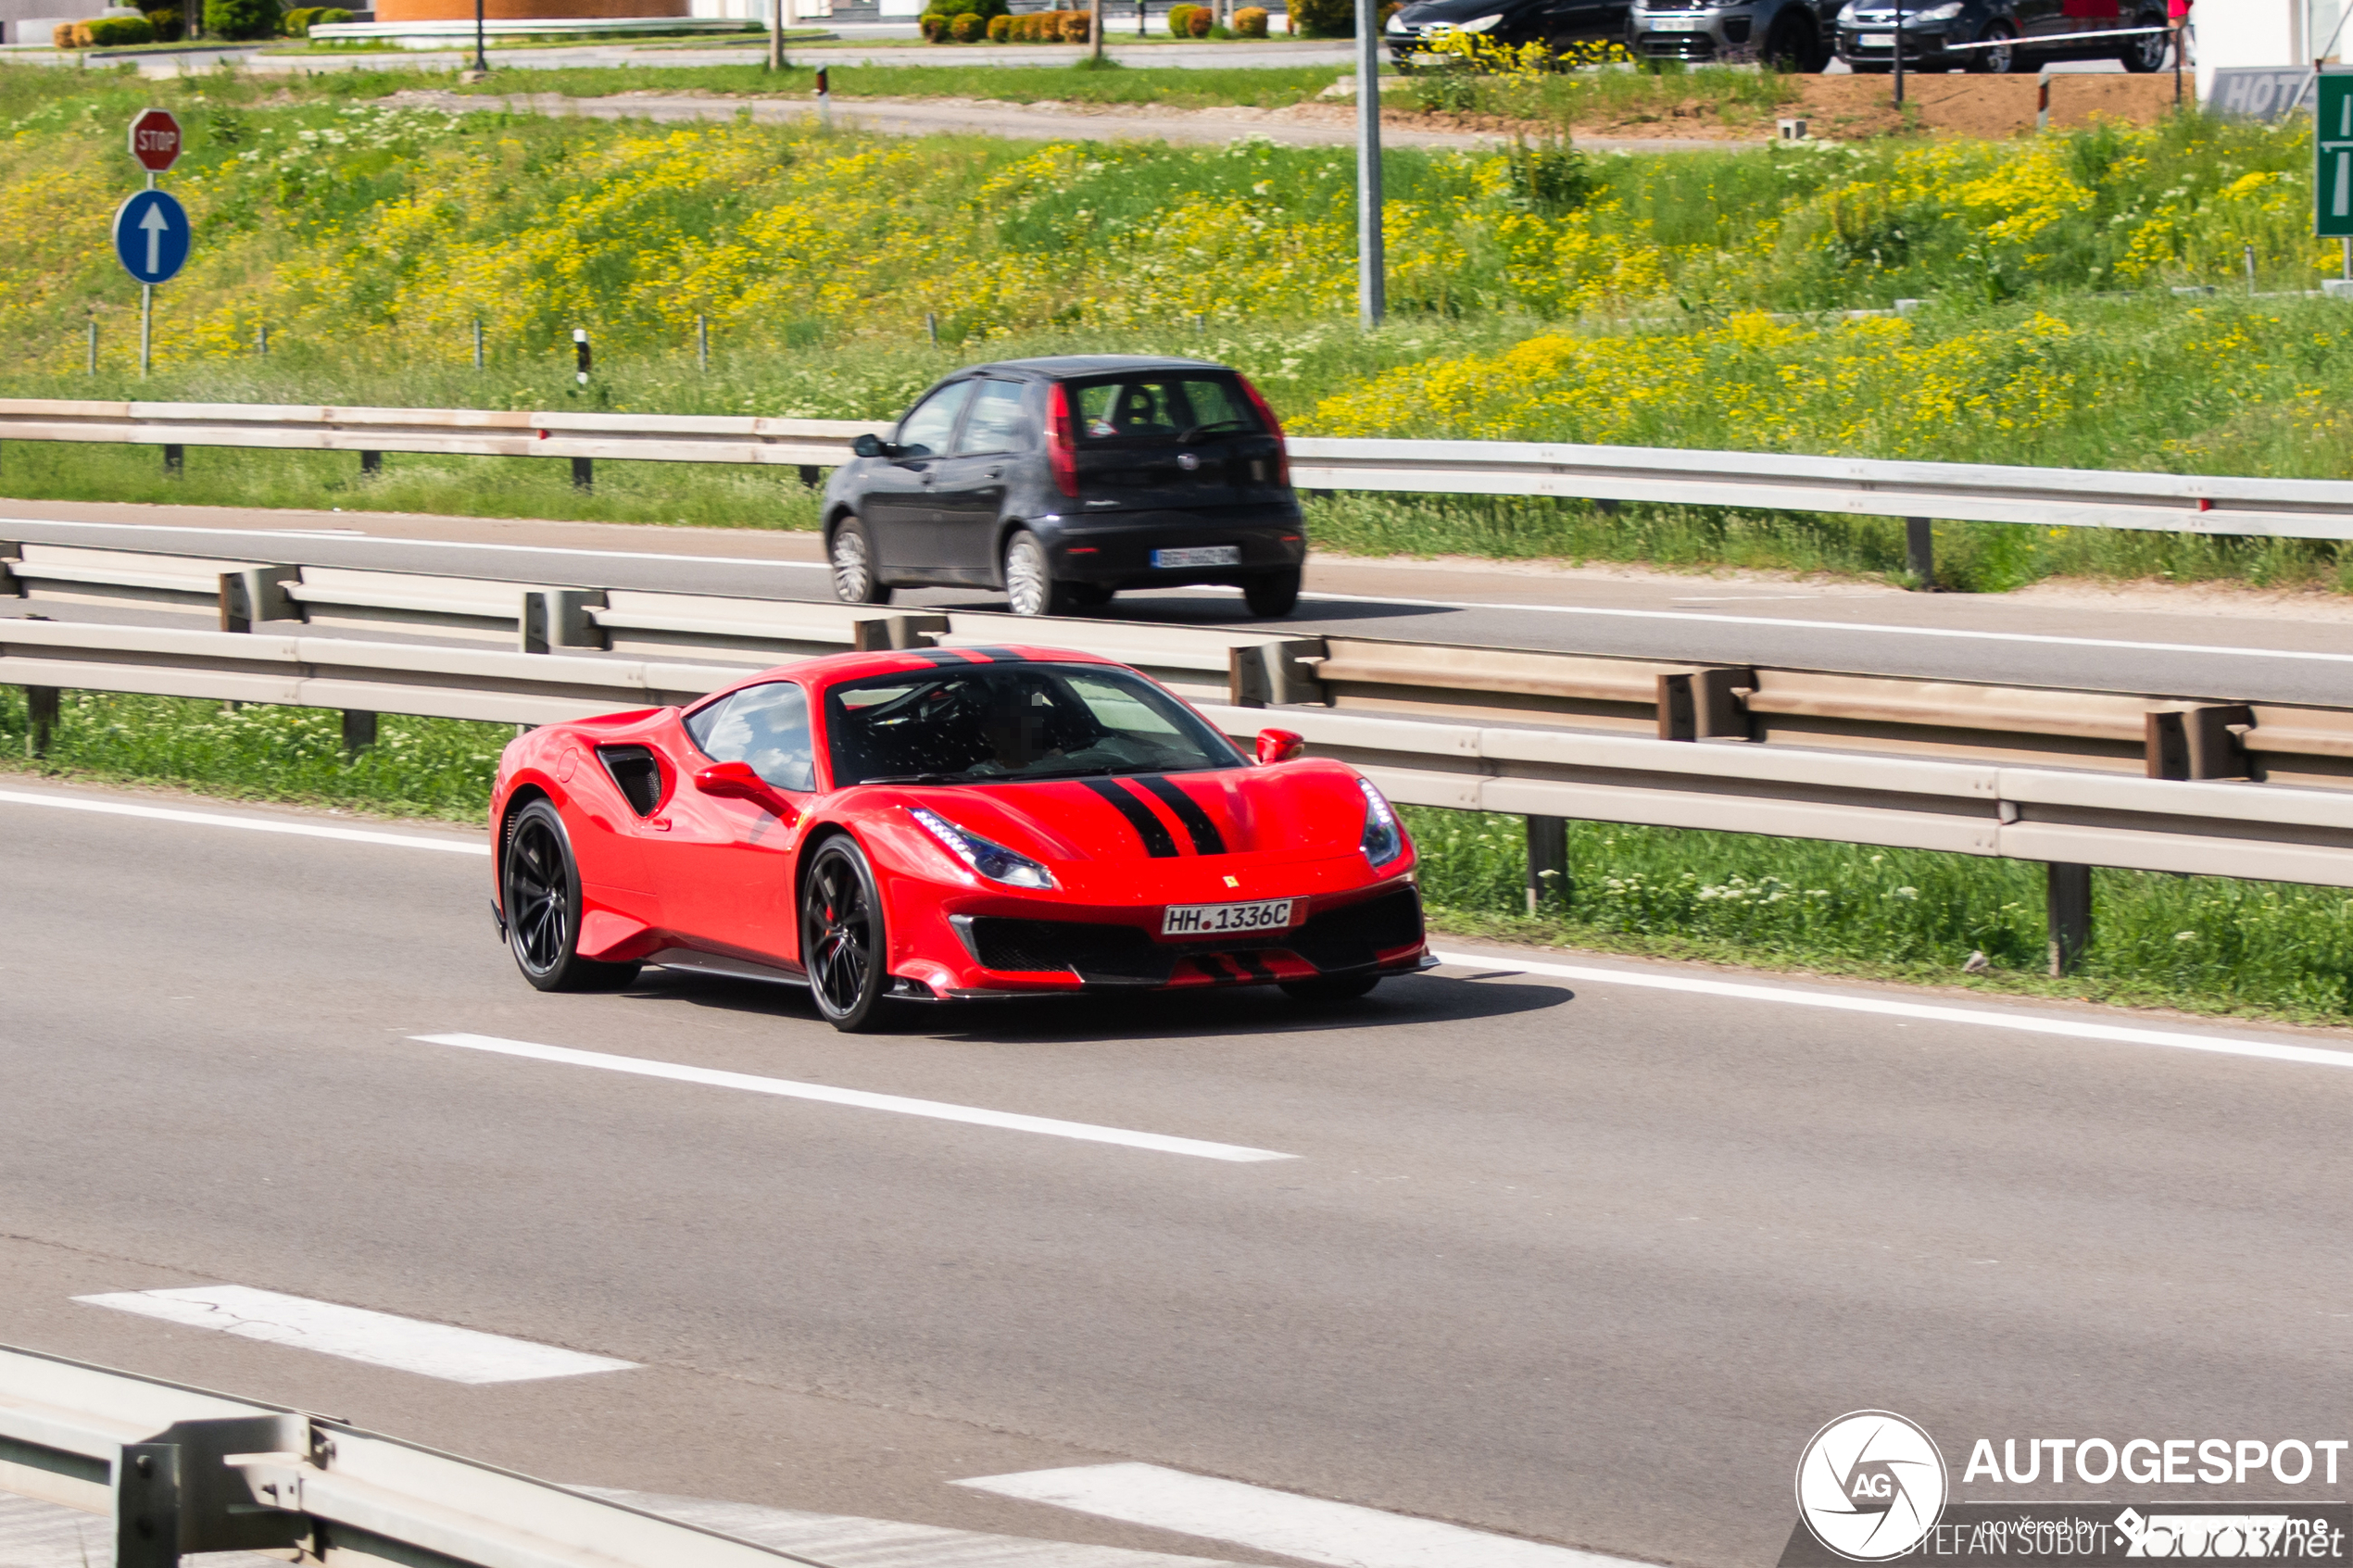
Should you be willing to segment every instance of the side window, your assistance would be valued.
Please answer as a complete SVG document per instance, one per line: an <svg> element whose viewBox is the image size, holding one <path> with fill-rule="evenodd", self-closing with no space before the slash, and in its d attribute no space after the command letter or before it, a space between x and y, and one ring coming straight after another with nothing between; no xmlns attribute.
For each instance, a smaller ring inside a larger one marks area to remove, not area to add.
<svg viewBox="0 0 2353 1568"><path fill-rule="evenodd" d="M912 409L901 423L898 438L903 458L939 457L947 451L958 418L976 383L965 380L944 387Z"/></svg>
<svg viewBox="0 0 2353 1568"><path fill-rule="evenodd" d="M991 380L981 382L955 448L958 455L1024 451L1035 443L1030 424L1023 410L1027 388L1024 383Z"/></svg>
<svg viewBox="0 0 2353 1568"><path fill-rule="evenodd" d="M767 783L780 789L805 793L814 788L813 756L807 695L796 683L779 682L747 688L688 717L685 723L697 746L714 761L745 761Z"/></svg>

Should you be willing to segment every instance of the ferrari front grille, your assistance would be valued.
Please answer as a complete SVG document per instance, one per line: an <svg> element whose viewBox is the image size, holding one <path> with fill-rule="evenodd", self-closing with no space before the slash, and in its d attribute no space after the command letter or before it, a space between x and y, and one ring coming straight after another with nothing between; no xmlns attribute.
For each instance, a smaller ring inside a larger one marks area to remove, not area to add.
<svg viewBox="0 0 2353 1568"><path fill-rule="evenodd" d="M1073 971L1085 980L1165 982L1172 969L1173 954L1157 947L1143 928L1121 924L1030 920L983 916L968 922L975 956L988 969L1021 972Z"/></svg>
<svg viewBox="0 0 2353 1568"><path fill-rule="evenodd" d="M1378 952L1416 945L1423 939L1424 922L1416 890L1410 885L1383 896L1312 917L1285 945L1322 972L1365 968L1375 964Z"/></svg>

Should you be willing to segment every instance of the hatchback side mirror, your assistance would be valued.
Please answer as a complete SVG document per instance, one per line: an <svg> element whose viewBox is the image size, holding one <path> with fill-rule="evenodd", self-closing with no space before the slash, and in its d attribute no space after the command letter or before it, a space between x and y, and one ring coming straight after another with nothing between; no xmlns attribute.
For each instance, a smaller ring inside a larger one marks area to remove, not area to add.
<svg viewBox="0 0 2353 1568"><path fill-rule="evenodd" d="M863 458L876 458L884 455L884 443L877 437L871 433L858 434L851 443L851 450L854 456Z"/></svg>
<svg viewBox="0 0 2353 1568"><path fill-rule="evenodd" d="M743 799L767 809L787 825L799 819L799 809L745 761L721 762L698 771L693 778L698 791L719 798Z"/></svg>
<svg viewBox="0 0 2353 1568"><path fill-rule="evenodd" d="M1255 748L1257 763L1266 765L1296 759L1304 756L1304 738L1297 733L1277 728L1268 728L1257 734Z"/></svg>

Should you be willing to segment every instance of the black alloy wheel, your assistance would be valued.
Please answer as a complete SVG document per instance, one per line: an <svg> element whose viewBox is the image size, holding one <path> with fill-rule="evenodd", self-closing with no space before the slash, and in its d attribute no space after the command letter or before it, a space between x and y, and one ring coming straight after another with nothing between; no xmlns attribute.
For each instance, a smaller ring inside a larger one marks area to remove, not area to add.
<svg viewBox="0 0 2353 1568"><path fill-rule="evenodd" d="M1279 988L1288 996L1298 1001L1313 1004L1337 1003L1363 997L1372 990L1380 977L1376 972L1352 975L1327 976L1279 983Z"/></svg>
<svg viewBox="0 0 2353 1568"><path fill-rule="evenodd" d="M852 604L888 604L893 591L879 583L872 544L861 520L853 515L841 518L837 523L828 541L828 558L834 589L839 601Z"/></svg>
<svg viewBox="0 0 2353 1568"><path fill-rule="evenodd" d="M1820 73L1828 64L1828 51L1820 46L1816 30L1799 16L1786 13L1776 20L1761 55L1767 68L1783 73Z"/></svg>
<svg viewBox="0 0 2353 1568"><path fill-rule="evenodd" d="M1264 618L1289 616L1297 606L1302 581L1302 568L1293 567L1251 577L1243 584L1245 602L1252 615Z"/></svg>
<svg viewBox="0 0 2353 1568"><path fill-rule="evenodd" d="M1999 75L2016 74L2022 67L2023 54L2014 45L2019 33L2013 24L1997 20L1988 23L1978 41L1993 46L1969 50L1970 70L1975 73Z"/></svg>
<svg viewBox="0 0 2353 1568"><path fill-rule="evenodd" d="M853 839L836 835L818 848L804 879L801 901L801 954L812 995L821 1014L838 1030L851 1034L875 1029L888 986L884 914L870 864Z"/></svg>
<svg viewBox="0 0 2353 1568"><path fill-rule="evenodd" d="M627 985L639 974L640 963L604 963L582 958L576 951L583 905L578 870L560 815L548 800L535 798L511 818L505 842L501 871L502 907L510 947L523 976L536 988L549 992L607 989Z"/></svg>
<svg viewBox="0 0 2353 1568"><path fill-rule="evenodd" d="M2174 38L2170 31L2143 32L2124 41L2119 51L2119 58L2127 73L2150 74L2161 70L2165 66ZM2166 28L2168 19L2161 15L2145 12L2131 24L2136 28Z"/></svg>

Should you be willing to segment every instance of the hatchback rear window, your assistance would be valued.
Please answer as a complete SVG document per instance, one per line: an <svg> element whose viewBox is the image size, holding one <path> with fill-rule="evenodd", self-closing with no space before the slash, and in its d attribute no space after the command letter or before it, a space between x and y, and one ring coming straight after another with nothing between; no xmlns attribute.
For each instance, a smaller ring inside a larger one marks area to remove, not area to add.
<svg viewBox="0 0 2353 1568"><path fill-rule="evenodd" d="M1209 375L1146 374L1072 387L1083 437L1090 441L1165 440L1219 433L1259 433L1262 426L1239 388L1230 378Z"/></svg>

